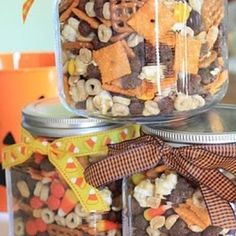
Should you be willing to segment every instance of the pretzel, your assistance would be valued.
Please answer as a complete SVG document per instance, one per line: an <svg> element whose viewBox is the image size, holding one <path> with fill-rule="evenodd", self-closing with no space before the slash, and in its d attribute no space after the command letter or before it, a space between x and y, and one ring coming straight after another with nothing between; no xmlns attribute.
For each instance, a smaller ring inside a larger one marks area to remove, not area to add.
<svg viewBox="0 0 236 236"><path fill-rule="evenodd" d="M49 224L47 228L49 236L56 236L60 235L71 236L83 236L84 234L84 233L78 230L74 229L69 229L62 226L57 225L53 224Z"/></svg>
<svg viewBox="0 0 236 236"><path fill-rule="evenodd" d="M95 19L88 16L82 11L78 9L74 8L73 7L72 12L81 20L83 20L87 22L92 28L97 29L98 29L99 26L99 22Z"/></svg>
<svg viewBox="0 0 236 236"><path fill-rule="evenodd" d="M74 50L84 48L93 49L93 47L92 43L86 42L77 41L75 42L67 42L63 43L63 49L68 50Z"/></svg>
<svg viewBox="0 0 236 236"><path fill-rule="evenodd" d="M72 9L78 6L80 1L81 0L73 0L69 8L66 8L68 9L64 11L60 16L60 22L63 22L67 20L70 16L72 12Z"/></svg>
<svg viewBox="0 0 236 236"><path fill-rule="evenodd" d="M143 4L148 0L110 0L111 6L111 18L112 26L115 31L119 33L130 33L134 31L127 23L128 19L140 8L144 5Z"/></svg>

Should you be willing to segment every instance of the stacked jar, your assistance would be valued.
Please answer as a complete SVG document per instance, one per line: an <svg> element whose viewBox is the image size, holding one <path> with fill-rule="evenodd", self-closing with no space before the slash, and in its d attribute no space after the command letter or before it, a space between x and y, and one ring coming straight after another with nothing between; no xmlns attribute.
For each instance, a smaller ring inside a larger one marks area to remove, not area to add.
<svg viewBox="0 0 236 236"><path fill-rule="evenodd" d="M70 236L95 235L120 235L121 229L122 196L121 181L118 181L98 190L86 184L83 175L83 170L92 163L100 160L106 157L106 145L108 144L130 139L139 134L139 126L129 126L113 125L97 120L74 117L72 113L68 112L62 107L57 99L51 99L49 100L41 100L31 104L23 109L23 124L22 143L20 143L5 149L4 154L4 165L11 168L7 173L7 182L9 193L9 202L11 217L10 235L19 236L31 235L41 236L66 235Z"/></svg>
<svg viewBox="0 0 236 236"><path fill-rule="evenodd" d="M58 21L56 29L57 37L57 62L60 78L60 94L64 102L79 115L95 116L117 121L160 122L175 120L192 116L205 111L222 99L227 89L228 79L227 66L226 17L227 1L223 0L193 0L189 1L165 0L158 1L152 0L113 0L67 1L63 0L57 3L55 12Z"/></svg>
<svg viewBox="0 0 236 236"><path fill-rule="evenodd" d="M236 106L224 105L217 105L210 111L199 116L182 122L178 122L164 128L156 125L147 125L142 127L142 136L134 140L117 145L111 146L109 151L110 155L106 160L94 164L87 168L85 172L86 180L94 186L100 186L126 176L123 185L124 202L123 207L123 235L136 236L229 236L236 235L236 195L236 184L235 168L236 164L235 153L236 128L235 124ZM104 176L101 170L107 174ZM109 170L112 165L112 172Z"/></svg>

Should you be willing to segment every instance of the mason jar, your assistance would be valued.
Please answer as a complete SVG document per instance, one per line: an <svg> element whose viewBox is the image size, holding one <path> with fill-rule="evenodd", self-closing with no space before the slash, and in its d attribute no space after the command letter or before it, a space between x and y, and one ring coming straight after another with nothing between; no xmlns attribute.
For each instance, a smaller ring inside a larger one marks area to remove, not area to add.
<svg viewBox="0 0 236 236"><path fill-rule="evenodd" d="M209 214L209 210L210 204L206 204L198 183L189 178L187 178L172 168L168 167L162 159L156 166L141 172L132 175L124 180L125 205L124 210L124 228L125 235L136 236L140 235L145 236L163 235L168 236L178 236L182 235L193 236L213 236L223 235L232 236L236 234L236 230L230 230L219 227L211 226ZM204 145L209 145L207 158L210 159L209 152L213 152L215 146L235 144L236 140L236 128L235 124L236 112L236 106L232 105L217 105L212 110L197 117L183 122L174 124L168 128L164 128L156 125L148 125L142 127L143 133L162 139L169 146L175 148L179 148L192 146L204 150ZM194 158L190 159L187 155L187 152L181 151L182 155L177 163L182 159L186 159L194 165L194 160L203 158L203 154L192 154ZM235 184L236 182L236 176L221 169L220 171ZM208 171L212 171L211 166L206 164L201 167ZM230 205L234 213L234 221L236 212L235 203ZM230 156L230 154L218 153L219 157L226 156ZM184 164L180 164L184 169L185 175L188 170ZM226 220L221 212L222 222ZM169 155L163 152L162 157ZM217 147L219 151L223 147ZM172 159L177 158L173 155ZM222 184L221 188L225 187ZM218 205L214 207L217 209Z"/></svg>
<svg viewBox="0 0 236 236"><path fill-rule="evenodd" d="M79 115L104 118L119 121L158 122L162 124L167 122L192 116L207 110L222 99L226 92L228 83L226 28L226 20L227 0L209 0L173 1L137 0L90 0L70 1L62 0L56 2L54 10L57 49L56 49L57 65L60 79L59 84L60 96L66 107Z"/></svg>
<svg viewBox="0 0 236 236"><path fill-rule="evenodd" d="M21 236L29 235L42 236L65 235L69 236L96 235L121 235L121 213L122 209L121 186L121 181L118 181L99 189L96 189L86 183L83 176L84 169L92 163L96 162L106 157L106 145L133 138L139 133L139 126L125 126L110 124L99 120L74 117L74 115L63 108L58 99L47 99L43 100L39 100L25 107L22 113L23 118L22 125L23 129L21 143L5 148L3 155L3 164L5 168L12 167L7 172L8 200L10 216L10 236Z"/></svg>

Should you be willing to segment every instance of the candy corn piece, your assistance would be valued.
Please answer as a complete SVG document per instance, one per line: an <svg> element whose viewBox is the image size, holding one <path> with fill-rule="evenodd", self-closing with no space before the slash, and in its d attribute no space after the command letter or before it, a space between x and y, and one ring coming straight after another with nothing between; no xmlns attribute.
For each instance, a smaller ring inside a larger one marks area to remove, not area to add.
<svg viewBox="0 0 236 236"><path fill-rule="evenodd" d="M72 172L76 171L77 167L77 165L74 161L73 158L68 158L66 166L66 171L68 172Z"/></svg>
<svg viewBox="0 0 236 236"><path fill-rule="evenodd" d="M96 230L99 232L106 232L111 230L118 229L120 228L120 224L107 220L100 220L96 225Z"/></svg>
<svg viewBox="0 0 236 236"><path fill-rule="evenodd" d="M167 209L168 210L170 207L171 209L171 206L165 205L161 205L160 207L153 209L154 208L150 208L144 211L144 217L147 221L151 221L154 217L163 215Z"/></svg>
<svg viewBox="0 0 236 236"><path fill-rule="evenodd" d="M97 195L95 189L91 189L88 196L87 203L87 204L92 205L96 204L98 201Z"/></svg>
<svg viewBox="0 0 236 236"><path fill-rule="evenodd" d="M82 189L83 188L87 185L86 184L84 177L80 176L82 177L75 177L71 178L71 182L78 186L78 187Z"/></svg>
<svg viewBox="0 0 236 236"><path fill-rule="evenodd" d="M62 217L66 215L71 211L73 210L77 203L77 199L74 193L71 189L67 189L63 198L61 202L60 206L58 210L58 215Z"/></svg>

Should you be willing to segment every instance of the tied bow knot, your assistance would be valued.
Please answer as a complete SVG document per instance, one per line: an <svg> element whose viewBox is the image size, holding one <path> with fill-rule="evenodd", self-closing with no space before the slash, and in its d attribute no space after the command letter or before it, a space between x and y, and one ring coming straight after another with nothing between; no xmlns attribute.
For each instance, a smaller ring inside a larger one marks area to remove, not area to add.
<svg viewBox="0 0 236 236"><path fill-rule="evenodd" d="M162 160L166 166L174 170L186 178L198 184L202 192L211 220L212 225L219 226L225 228L232 229L236 229L236 217L230 203L236 202L236 187L231 180L226 177L219 169L223 169L235 175L236 173L236 144L214 145L198 145L179 147L172 147L157 137L145 135L139 138L125 142L108 146L109 150L107 158L86 168L85 173L85 177L87 182L96 187L100 186L132 174L150 169L156 166Z"/></svg>

